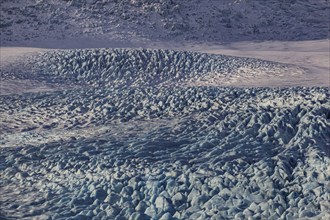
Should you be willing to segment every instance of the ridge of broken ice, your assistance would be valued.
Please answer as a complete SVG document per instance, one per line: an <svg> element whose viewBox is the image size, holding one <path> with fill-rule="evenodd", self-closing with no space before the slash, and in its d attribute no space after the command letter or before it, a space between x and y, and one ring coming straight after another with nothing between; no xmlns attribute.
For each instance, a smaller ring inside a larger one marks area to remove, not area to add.
<svg viewBox="0 0 330 220"><path fill-rule="evenodd" d="M67 83L84 85L116 87L115 88L131 86L149 86L180 85L184 86L195 85L204 85L221 86L232 85L229 83L239 80L243 81L260 77L274 77L296 71L298 68L291 65L251 58L247 58L183 51L140 49L78 49L74 50L57 50L40 54L13 65L1 71L1 78L6 79L18 79L41 80L52 83Z"/></svg>

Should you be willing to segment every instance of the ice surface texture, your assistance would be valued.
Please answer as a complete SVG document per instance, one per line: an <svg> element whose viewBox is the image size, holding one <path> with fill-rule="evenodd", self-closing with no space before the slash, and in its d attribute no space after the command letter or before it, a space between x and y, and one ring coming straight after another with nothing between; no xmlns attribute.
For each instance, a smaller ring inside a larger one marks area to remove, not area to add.
<svg viewBox="0 0 330 220"><path fill-rule="evenodd" d="M182 52L155 50L115 50L100 49L90 50L54 51L30 58L8 67L1 72L2 79L40 80L77 86L57 91L0 96L1 137L0 142L0 215L4 218L32 219L246 219L268 219L329 218L330 126L330 97L329 88L238 88L190 86L192 80L199 80L211 73L232 77L242 67L257 71L261 69L266 74L272 71L288 70L286 66L260 60Z"/></svg>
<svg viewBox="0 0 330 220"><path fill-rule="evenodd" d="M207 82L223 86L238 78L247 79L259 76L266 76L273 77L280 74L289 74L290 70L294 71L299 68L289 65L256 59L198 53L194 52L183 52L168 50L128 49L86 49L84 50L57 50L50 52L42 53L38 56L34 56L25 61L25 66L21 63L13 65L9 68L5 68L1 72L1 78L6 79L24 79L41 80L53 83L66 83L85 85L115 87L115 88L132 86L136 87L141 86L151 86L170 85L175 84L183 86L193 84Z"/></svg>
<svg viewBox="0 0 330 220"><path fill-rule="evenodd" d="M1 97L1 111L3 136L1 152L1 203L2 215L23 218L51 216L55 219L109 218L126 219L208 219L257 218L278 219L321 216L326 216L329 211L329 91L323 88L261 89L248 89L195 87L191 88L136 88L120 90L110 89L88 89L41 94ZM70 136L70 132L79 129L85 129L84 137ZM92 132L101 126L107 129L96 134ZM47 137L47 131L56 134Z"/></svg>

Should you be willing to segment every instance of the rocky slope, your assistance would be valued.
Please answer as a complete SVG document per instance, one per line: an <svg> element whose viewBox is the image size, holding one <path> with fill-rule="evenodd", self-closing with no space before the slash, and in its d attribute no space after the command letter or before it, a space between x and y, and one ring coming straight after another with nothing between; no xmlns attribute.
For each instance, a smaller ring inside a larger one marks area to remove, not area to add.
<svg viewBox="0 0 330 220"><path fill-rule="evenodd" d="M19 0L3 0L1 4L1 45L11 45L35 43L41 40L53 40L85 38L90 39L100 39L124 41L137 40L185 41L220 42L250 40L307 40L328 38L329 28L329 5L327 0L307 0L273 1L250 0L246 1L234 0L211 1L205 0L200 1L194 0L185 1L169 0L159 0L155 1L143 0L139 1L131 0L124 0L120 1L110 0L95 1L67 0L52 1L48 0L28 0L23 2Z"/></svg>

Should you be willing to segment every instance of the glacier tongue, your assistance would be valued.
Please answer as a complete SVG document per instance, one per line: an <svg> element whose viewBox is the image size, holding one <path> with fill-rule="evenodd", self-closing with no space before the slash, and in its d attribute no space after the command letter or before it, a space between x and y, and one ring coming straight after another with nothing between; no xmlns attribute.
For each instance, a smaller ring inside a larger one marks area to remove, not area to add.
<svg viewBox="0 0 330 220"><path fill-rule="evenodd" d="M1 214L22 219L37 218L78 219L85 218L166 219L263 218L301 218L306 217L327 218L329 213L328 192L329 144L329 90L325 88L291 88L281 89L253 88L247 89L212 87L134 87L118 89L114 88L86 88L44 93L34 93L19 95L1 96L2 135L1 140Z"/></svg>

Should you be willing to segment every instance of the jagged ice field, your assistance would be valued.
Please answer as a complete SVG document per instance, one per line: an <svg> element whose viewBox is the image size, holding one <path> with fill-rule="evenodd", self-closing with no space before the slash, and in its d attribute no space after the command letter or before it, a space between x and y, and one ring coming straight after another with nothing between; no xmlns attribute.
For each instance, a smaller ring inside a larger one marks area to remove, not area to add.
<svg viewBox="0 0 330 220"><path fill-rule="evenodd" d="M297 67L258 59L166 50L134 49L85 49L81 50L58 50L36 54L9 65L1 70L1 79L31 82L50 86L45 91L13 94L12 90L0 96L1 137L0 160L1 219L182 219L328 219L330 210L330 150L330 108L329 89L325 87L261 88L234 88L231 83L243 80L253 80L261 76L273 77L277 74L302 71Z"/></svg>

